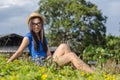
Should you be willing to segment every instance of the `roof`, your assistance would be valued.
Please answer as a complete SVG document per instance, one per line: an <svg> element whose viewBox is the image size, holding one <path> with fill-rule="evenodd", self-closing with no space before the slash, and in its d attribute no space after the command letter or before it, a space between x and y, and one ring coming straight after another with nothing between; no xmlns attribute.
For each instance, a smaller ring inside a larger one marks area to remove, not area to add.
<svg viewBox="0 0 120 80"><path fill-rule="evenodd" d="M8 34L0 35L0 39L2 39L6 37L12 37L16 36L22 38L24 37L15 33L10 33L12 34Z"/></svg>

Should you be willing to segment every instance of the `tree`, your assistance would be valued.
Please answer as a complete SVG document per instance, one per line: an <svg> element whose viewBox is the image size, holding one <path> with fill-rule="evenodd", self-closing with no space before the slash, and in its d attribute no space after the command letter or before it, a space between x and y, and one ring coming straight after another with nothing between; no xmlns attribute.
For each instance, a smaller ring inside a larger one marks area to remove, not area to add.
<svg viewBox="0 0 120 80"><path fill-rule="evenodd" d="M99 46L104 46L105 44L105 35L106 29L105 25L104 25L106 21L106 17L104 16L102 16L102 14L100 10L98 10L96 5L90 2L86 2L85 0L40 0L39 4L39 8L38 12L45 16L46 20L46 25L50 26L46 29L48 29L48 35L50 43L51 46L58 45L63 42L69 42L69 44L73 51L77 52L78 53L82 53L83 49L88 46L90 45Z"/></svg>
<svg viewBox="0 0 120 80"><path fill-rule="evenodd" d="M120 36L116 36L108 35L107 37L106 35L106 40L107 44L106 42L106 47L109 51L110 55L111 53L111 58L114 58L116 60L117 64L120 63L120 47L119 49L120 45Z"/></svg>

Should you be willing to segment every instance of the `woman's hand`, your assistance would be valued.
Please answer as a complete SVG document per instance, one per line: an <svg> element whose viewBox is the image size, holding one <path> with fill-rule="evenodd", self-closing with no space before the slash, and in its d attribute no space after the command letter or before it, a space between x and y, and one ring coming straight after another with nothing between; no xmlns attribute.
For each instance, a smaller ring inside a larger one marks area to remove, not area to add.
<svg viewBox="0 0 120 80"><path fill-rule="evenodd" d="M7 63L11 62L12 60L10 59L12 58L8 59Z"/></svg>
<svg viewBox="0 0 120 80"><path fill-rule="evenodd" d="M12 61L20 55L21 55L23 50L26 48L29 43L29 39L26 37L24 37L20 46L16 52L9 58L11 59L8 59L7 63L11 62Z"/></svg>
<svg viewBox="0 0 120 80"><path fill-rule="evenodd" d="M47 56L46 60L47 59L49 59L53 57L51 56Z"/></svg>

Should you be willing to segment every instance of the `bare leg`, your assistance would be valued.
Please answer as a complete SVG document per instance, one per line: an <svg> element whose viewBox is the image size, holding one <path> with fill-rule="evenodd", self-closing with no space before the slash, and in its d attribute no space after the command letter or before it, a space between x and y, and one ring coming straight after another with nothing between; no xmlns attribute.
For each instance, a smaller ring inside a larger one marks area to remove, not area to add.
<svg viewBox="0 0 120 80"><path fill-rule="evenodd" d="M91 68L80 59L75 53L71 52L71 51L67 45L65 44L61 44L56 50L54 54L53 55L53 61L57 62L59 66L60 65L61 66L66 64L70 62L72 62L74 66L78 69L88 72L92 72L90 73L94 72Z"/></svg>
<svg viewBox="0 0 120 80"><path fill-rule="evenodd" d="M85 63L74 53L72 52L69 54L70 62L72 62L75 67L80 70L83 70L84 71L93 73L94 71Z"/></svg>
<svg viewBox="0 0 120 80"><path fill-rule="evenodd" d="M65 44L63 43L62 45L61 43L59 47L58 45L58 47L55 51L53 55L54 60L55 59L58 58L63 55L66 54L70 53L71 51L69 47Z"/></svg>

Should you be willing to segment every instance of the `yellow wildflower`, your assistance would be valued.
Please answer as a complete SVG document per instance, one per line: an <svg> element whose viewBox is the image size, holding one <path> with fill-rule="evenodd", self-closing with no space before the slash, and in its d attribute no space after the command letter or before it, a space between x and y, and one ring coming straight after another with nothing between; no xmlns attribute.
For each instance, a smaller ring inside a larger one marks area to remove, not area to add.
<svg viewBox="0 0 120 80"><path fill-rule="evenodd" d="M93 80L92 77L93 76L89 76L88 78L89 80Z"/></svg>
<svg viewBox="0 0 120 80"><path fill-rule="evenodd" d="M45 72L46 68L46 67L43 66L41 70L43 71L41 72Z"/></svg>
<svg viewBox="0 0 120 80"><path fill-rule="evenodd" d="M15 76L11 76L11 79L9 80L15 80Z"/></svg>
<svg viewBox="0 0 120 80"><path fill-rule="evenodd" d="M81 76L85 76L85 73L83 72L81 72Z"/></svg>
<svg viewBox="0 0 120 80"><path fill-rule="evenodd" d="M48 77L46 76L48 75L44 74L40 77L44 80Z"/></svg>
<svg viewBox="0 0 120 80"><path fill-rule="evenodd" d="M7 80L4 78L0 79L3 80Z"/></svg>

